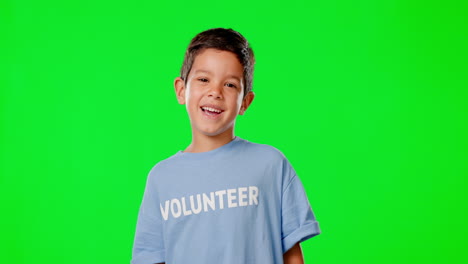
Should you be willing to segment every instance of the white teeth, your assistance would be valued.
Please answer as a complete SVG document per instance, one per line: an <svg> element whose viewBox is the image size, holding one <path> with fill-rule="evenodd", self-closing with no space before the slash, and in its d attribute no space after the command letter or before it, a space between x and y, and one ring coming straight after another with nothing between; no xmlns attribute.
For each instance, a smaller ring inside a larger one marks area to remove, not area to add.
<svg viewBox="0 0 468 264"><path fill-rule="evenodd" d="M215 108L206 107L202 107L202 109L207 110L213 112L221 113L221 110L213 109Z"/></svg>

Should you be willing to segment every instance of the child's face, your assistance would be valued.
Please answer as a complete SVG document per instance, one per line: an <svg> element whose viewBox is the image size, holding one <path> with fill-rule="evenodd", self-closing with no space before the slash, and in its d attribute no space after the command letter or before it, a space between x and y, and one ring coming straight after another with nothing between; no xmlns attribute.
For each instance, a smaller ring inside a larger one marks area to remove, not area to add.
<svg viewBox="0 0 468 264"><path fill-rule="evenodd" d="M244 88L243 67L234 53L210 48L204 50L197 55L194 61L185 85L183 80L179 77L175 80L176 93L180 104L185 104L188 112L192 128L192 133L199 133L210 136L216 136L225 133L232 133L236 118L238 114L243 114L253 99L253 94L251 91L243 100Z"/></svg>

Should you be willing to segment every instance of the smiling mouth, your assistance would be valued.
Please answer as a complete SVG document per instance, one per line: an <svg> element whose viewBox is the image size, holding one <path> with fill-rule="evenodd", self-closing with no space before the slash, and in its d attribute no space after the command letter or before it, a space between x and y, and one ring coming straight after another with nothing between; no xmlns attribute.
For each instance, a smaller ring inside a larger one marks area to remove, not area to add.
<svg viewBox="0 0 468 264"><path fill-rule="evenodd" d="M200 107L200 108L206 115L216 117L214 116L218 116L224 112L224 111L221 110L208 107Z"/></svg>

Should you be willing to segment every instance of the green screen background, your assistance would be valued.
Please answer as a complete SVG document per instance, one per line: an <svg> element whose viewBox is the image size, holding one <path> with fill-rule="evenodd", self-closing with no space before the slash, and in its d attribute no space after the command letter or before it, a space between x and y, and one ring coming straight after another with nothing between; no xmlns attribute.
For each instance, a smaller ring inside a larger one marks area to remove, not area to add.
<svg viewBox="0 0 468 264"><path fill-rule="evenodd" d="M184 106L177 103L172 81L178 75L185 50L191 38L200 31L214 27L230 27L241 32L251 43L257 59L254 82L255 99L246 114L238 118L235 134L250 141L273 145L287 156L302 181L322 231L320 235L301 243L306 263L467 263L467 95L467 2L433 1L233 1L16 1L0 0L0 107L1 263L129 263L137 216L148 172L156 163L190 144L190 126Z"/></svg>

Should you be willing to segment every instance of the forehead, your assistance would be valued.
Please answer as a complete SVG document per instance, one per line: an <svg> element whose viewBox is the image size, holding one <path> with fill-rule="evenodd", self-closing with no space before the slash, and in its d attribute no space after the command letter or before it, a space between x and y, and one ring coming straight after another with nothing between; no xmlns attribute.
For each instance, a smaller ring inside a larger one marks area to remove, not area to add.
<svg viewBox="0 0 468 264"><path fill-rule="evenodd" d="M220 50L211 48L209 48L200 52L195 58L192 67L192 72L202 72L216 74L221 74L239 76L237 77L242 78L243 74L243 67L239 60L235 54L229 51Z"/></svg>

